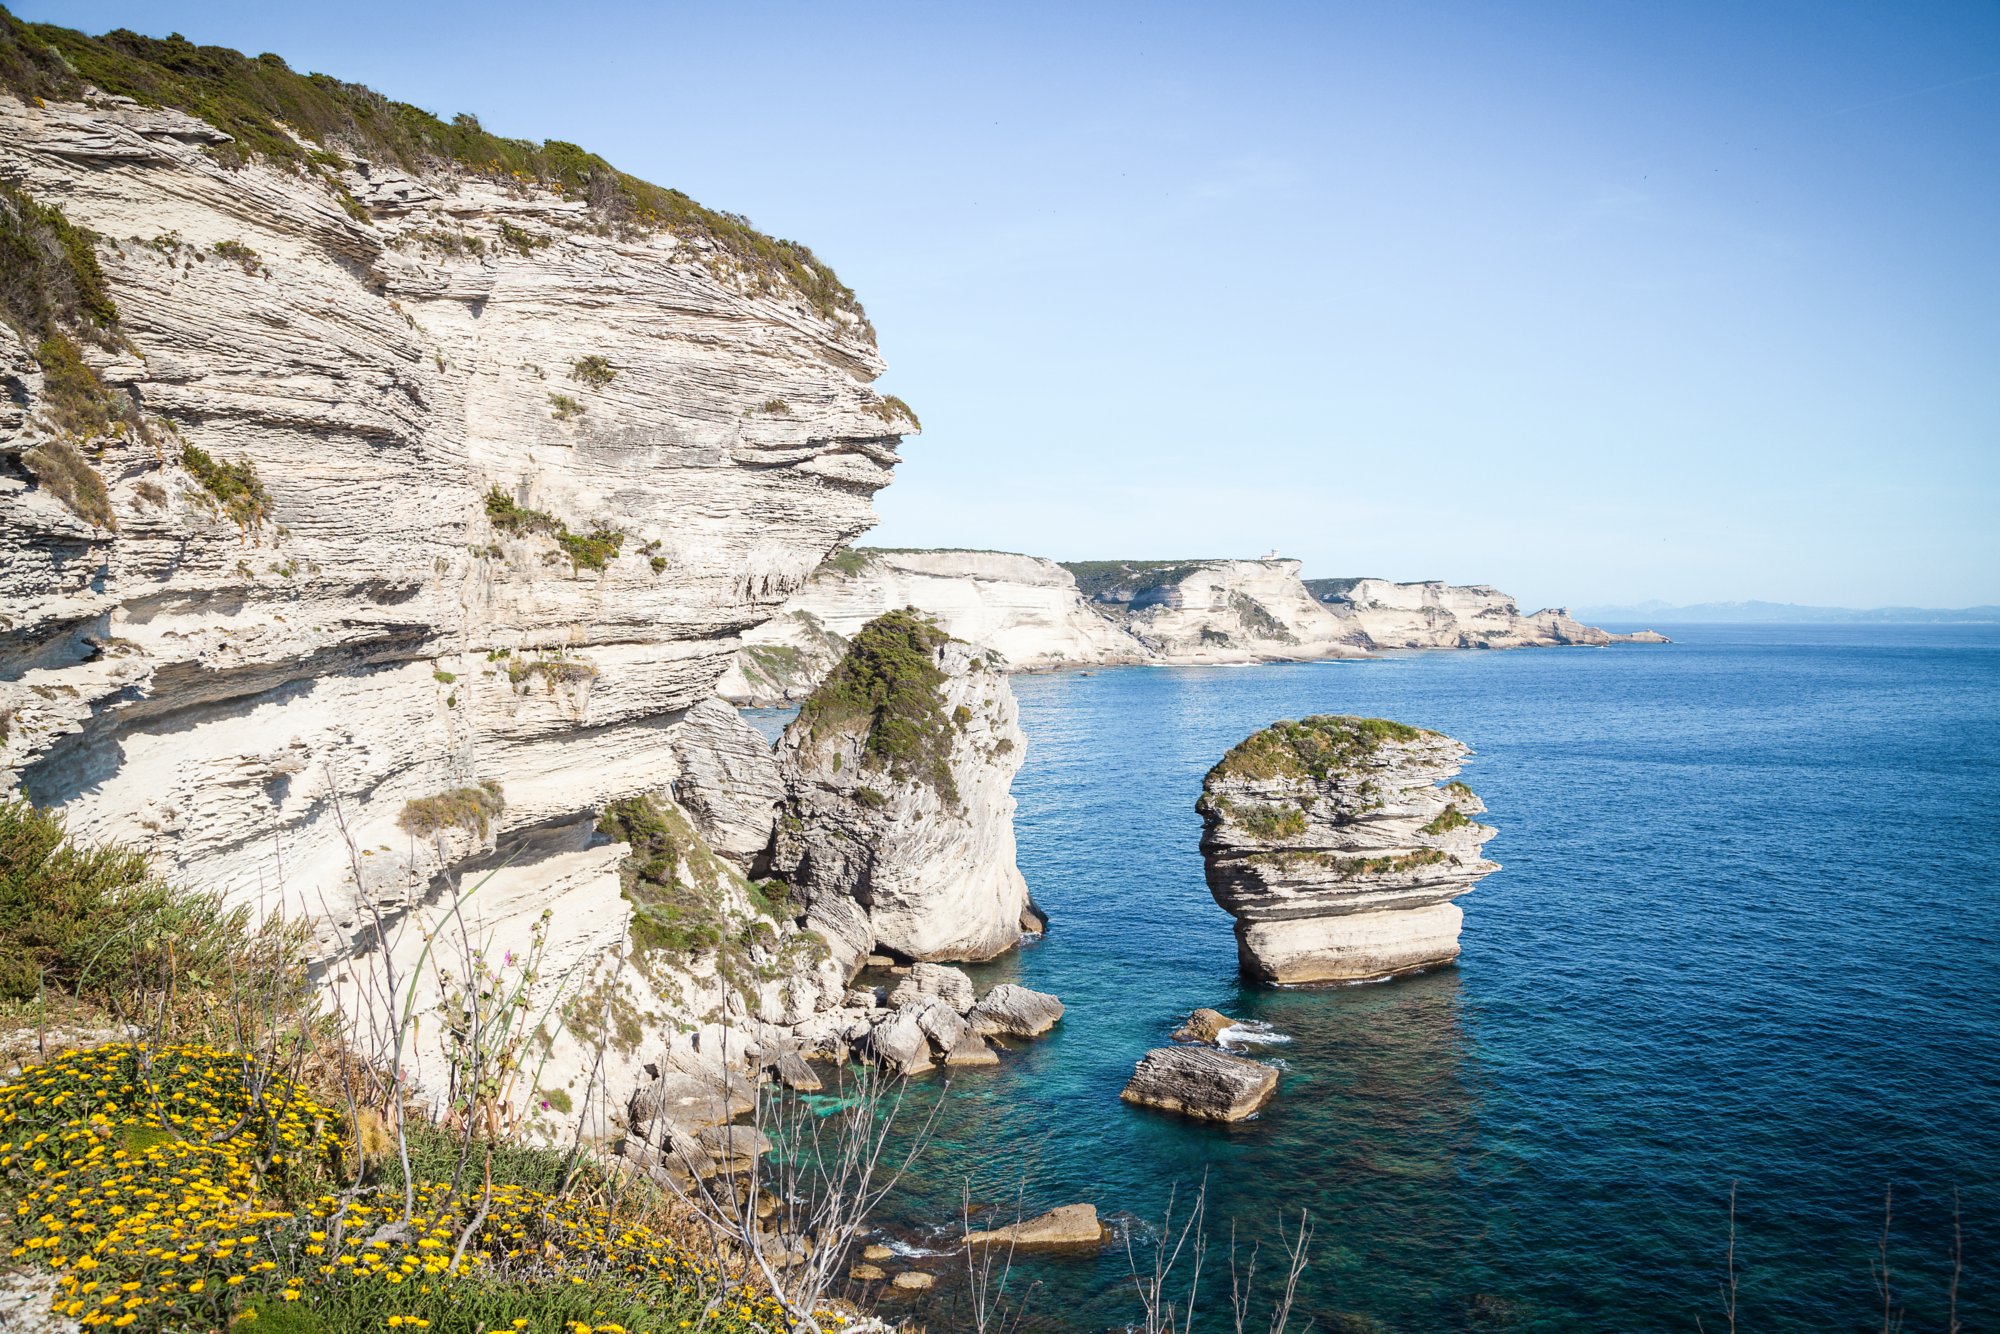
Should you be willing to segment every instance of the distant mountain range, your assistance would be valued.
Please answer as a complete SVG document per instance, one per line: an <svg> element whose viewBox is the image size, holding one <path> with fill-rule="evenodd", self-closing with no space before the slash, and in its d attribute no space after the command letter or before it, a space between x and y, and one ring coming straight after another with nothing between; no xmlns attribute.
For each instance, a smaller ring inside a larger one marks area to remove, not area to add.
<svg viewBox="0 0 2000 1334"><path fill-rule="evenodd" d="M1635 605L1582 607L1572 613L1586 622L1745 623L2000 623L2000 606L1988 605L1954 609L1934 609L1910 607L1842 608L1759 601L1716 602L1675 605L1652 599Z"/></svg>

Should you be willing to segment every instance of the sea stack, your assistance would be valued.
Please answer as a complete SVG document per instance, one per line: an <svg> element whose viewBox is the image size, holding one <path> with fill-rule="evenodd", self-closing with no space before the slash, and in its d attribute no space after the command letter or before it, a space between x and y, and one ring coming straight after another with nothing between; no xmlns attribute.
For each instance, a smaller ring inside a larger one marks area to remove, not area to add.
<svg viewBox="0 0 2000 1334"><path fill-rule="evenodd" d="M1030 907L1027 888L1017 867L1010 786L1026 747L1010 686L989 651L956 639L915 613L900 610L876 618L855 635L845 658L804 703L780 742L778 760L785 793L773 846L772 867L805 903L808 925L819 931L852 973L872 951L912 960L984 960L1016 946Z"/></svg>
<svg viewBox="0 0 2000 1334"><path fill-rule="evenodd" d="M1452 901L1499 867L1481 856L1481 846L1498 831L1473 820L1485 807L1465 784L1453 780L1470 748L1443 734L1381 719L1323 715L1273 724L1240 742L1208 773L1197 808L1205 820L1201 845L1209 887L1218 903L1235 918L1241 968L1247 977L1278 984L1357 981L1389 977L1442 964L1458 957L1462 912Z"/></svg>

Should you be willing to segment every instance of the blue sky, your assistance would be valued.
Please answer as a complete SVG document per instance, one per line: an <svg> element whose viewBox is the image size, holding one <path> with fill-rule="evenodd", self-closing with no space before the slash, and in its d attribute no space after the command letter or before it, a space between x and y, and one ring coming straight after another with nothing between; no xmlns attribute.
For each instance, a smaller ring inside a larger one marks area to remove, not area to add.
<svg viewBox="0 0 2000 1334"><path fill-rule="evenodd" d="M924 416L870 542L1006 548L1066 558L1259 554L1276 546L1314 573L1492 582L1535 604L1762 598L1842 605L2000 602L2000 5L1976 3L1094 5L483 3L199 4L168 0L21 0L16 13L97 31L119 26L278 54L445 114L470 110L497 133L576 140L632 171L813 245L863 297L893 368L883 382Z"/></svg>

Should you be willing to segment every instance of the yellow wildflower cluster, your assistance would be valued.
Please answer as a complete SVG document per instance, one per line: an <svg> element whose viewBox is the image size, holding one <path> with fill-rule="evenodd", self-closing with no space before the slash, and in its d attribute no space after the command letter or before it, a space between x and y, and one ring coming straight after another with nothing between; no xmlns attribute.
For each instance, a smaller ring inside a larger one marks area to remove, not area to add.
<svg viewBox="0 0 2000 1334"><path fill-rule="evenodd" d="M55 1311L86 1326L146 1331L225 1327L281 1303L323 1310L334 1327L413 1329L486 1329L494 1292L550 1318L500 1320L497 1333L629 1334L623 1324L591 1319L593 1294L619 1293L629 1309L692 1317L661 1322L663 1330L780 1331L791 1327L777 1301L724 1292L722 1277L653 1230L621 1222L605 1209L517 1185L469 1186L419 1182L407 1218L402 1189L362 1183L332 1194L344 1146L338 1118L304 1091L236 1055L203 1046L175 1046L153 1051L108 1047L66 1054L0 1087L0 1183L11 1206L16 1258L38 1261L59 1275Z"/></svg>

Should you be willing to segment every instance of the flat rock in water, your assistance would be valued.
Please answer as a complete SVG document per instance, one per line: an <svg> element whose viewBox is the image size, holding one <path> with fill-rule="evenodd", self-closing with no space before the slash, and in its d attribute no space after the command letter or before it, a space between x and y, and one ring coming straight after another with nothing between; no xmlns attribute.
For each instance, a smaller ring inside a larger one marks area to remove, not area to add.
<svg viewBox="0 0 2000 1334"><path fill-rule="evenodd" d="M1108 1230L1101 1222L1094 1207L1088 1203L1061 1206L1035 1218L1003 1227L967 1234L964 1240L967 1246L1005 1245L1020 1249L1047 1250L1097 1250L1108 1236Z"/></svg>
<svg viewBox="0 0 2000 1334"><path fill-rule="evenodd" d="M886 1277L886 1272L876 1265L868 1263L854 1265L850 1272L850 1276L854 1281L863 1282L880 1282Z"/></svg>
<svg viewBox="0 0 2000 1334"><path fill-rule="evenodd" d="M993 988L966 1016L972 1031L983 1036L1038 1037L1048 1032L1065 1012L1062 1002L1055 996L1012 984L1002 984Z"/></svg>
<svg viewBox="0 0 2000 1334"><path fill-rule="evenodd" d="M891 1283L892 1288L908 1292L916 1292L927 1291L934 1286L935 1278L930 1274L919 1271L906 1271L895 1276Z"/></svg>
<svg viewBox="0 0 2000 1334"><path fill-rule="evenodd" d="M958 1043L945 1053L943 1058L944 1064L950 1067L986 1067L1000 1065L1000 1058L988 1042L968 1028Z"/></svg>
<svg viewBox="0 0 2000 1334"><path fill-rule="evenodd" d="M1273 1067L1204 1047L1180 1046L1150 1050L1136 1065L1135 1072L1120 1096L1126 1101L1202 1119L1233 1122L1257 1112L1275 1093L1279 1074Z"/></svg>
<svg viewBox="0 0 2000 1334"><path fill-rule="evenodd" d="M878 1243L867 1245L862 1252L863 1260L872 1263L878 1263L893 1258L894 1252L890 1247Z"/></svg>

